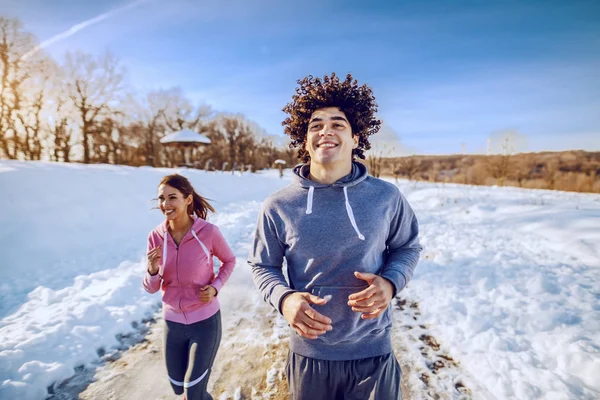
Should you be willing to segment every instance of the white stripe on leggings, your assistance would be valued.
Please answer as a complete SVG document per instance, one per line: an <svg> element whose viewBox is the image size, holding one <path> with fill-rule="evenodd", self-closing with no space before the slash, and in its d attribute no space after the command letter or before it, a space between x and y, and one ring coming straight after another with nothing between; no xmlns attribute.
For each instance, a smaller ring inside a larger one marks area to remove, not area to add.
<svg viewBox="0 0 600 400"><path fill-rule="evenodd" d="M199 378L191 382L183 382L177 381L169 377L170 382L175 385L178 386L182 386L186 388L188 388L194 386L200 382L206 375L208 372L208 368Z"/></svg>
<svg viewBox="0 0 600 400"><path fill-rule="evenodd" d="M169 378L170 382L174 385L179 386L184 386L184 382L176 381L170 377Z"/></svg>
<svg viewBox="0 0 600 400"><path fill-rule="evenodd" d="M184 384L184 387L187 388L191 387L197 384L207 375L208 371L208 368L199 378L191 382L187 383Z"/></svg>

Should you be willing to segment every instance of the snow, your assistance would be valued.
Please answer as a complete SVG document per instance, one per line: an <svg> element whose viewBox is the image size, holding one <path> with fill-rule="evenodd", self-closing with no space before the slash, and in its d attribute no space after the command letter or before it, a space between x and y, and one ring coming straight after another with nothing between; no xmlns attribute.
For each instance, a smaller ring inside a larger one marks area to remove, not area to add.
<svg viewBox="0 0 600 400"><path fill-rule="evenodd" d="M495 188L434 185L404 188L420 219L425 251L415 279L404 294L419 300L424 319L473 376L498 398L551 398L555 399L594 398L600 394L600 246L600 196L557 192L520 190L513 188Z"/></svg>
<svg viewBox="0 0 600 400"><path fill-rule="evenodd" d="M457 361L475 398L563 399L600 397L600 252L600 195L491 187L401 182L397 183L414 208L420 222L424 251L413 280L399 296L418 305L419 326L403 331L413 316L396 313L395 337L420 336L425 328L439 341L439 346ZM160 302L160 295L148 295L142 288L146 234L163 219L152 203L160 177L175 172L188 176L199 193L211 199L218 213L209 219L220 227L237 256L237 266L223 293L224 329L228 325L227 313L242 314L252 309L245 305L251 292L253 301L259 301L245 260L260 203L268 194L290 183L289 169L281 180L278 171L238 174L181 169L161 169L34 162L0 161L1 206L0 229L3 256L0 289L0 398L45 399L50 386L74 374L79 369L124 346L127 337L140 330L141 321L152 316ZM417 344L397 357L414 360L416 386L420 351ZM237 335L244 341L260 340L241 327ZM285 324L278 318L274 335L285 336ZM265 378L273 380L278 369L270 368ZM436 388L441 392L448 389L440 382ZM240 391L233 385L229 392Z"/></svg>
<svg viewBox="0 0 600 400"><path fill-rule="evenodd" d="M184 129L179 131L172 133L160 139L160 143L176 143L180 142L193 143L210 144L211 140L207 137L203 135L193 131L189 129Z"/></svg>

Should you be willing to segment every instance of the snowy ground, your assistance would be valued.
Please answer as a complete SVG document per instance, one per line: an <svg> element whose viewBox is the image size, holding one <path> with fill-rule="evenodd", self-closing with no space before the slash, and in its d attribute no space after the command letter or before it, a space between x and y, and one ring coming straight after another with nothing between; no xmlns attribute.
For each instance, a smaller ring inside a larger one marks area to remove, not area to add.
<svg viewBox="0 0 600 400"><path fill-rule="evenodd" d="M404 182L399 185L419 217L425 250L414 279L393 303L395 313L394 348L404 370L404 385L411 398L591 399L600 397L600 245L600 195ZM102 361L116 360L98 368L95 384L84 385L80 398L137 398L115 389L119 379L138 372L167 391L154 397L170 399L161 371L159 326L145 322L156 312L160 295L150 296L141 289L145 240L149 230L162 219L157 210L150 210L159 179L173 170L108 166L0 161L1 206L0 227L3 279L0 285L0 398L43 399L53 392L53 398L67 398L68 385L54 385L67 378L92 376ZM285 384L282 374L287 342L285 324L260 301L252 285L245 259L261 199L289 182L289 174L280 180L276 171L243 175L177 170L189 177L200 193L214 200L218 213L210 220L219 225L238 258L236 270L221 295L224 320L224 337L210 385L219 399L251 397L270 399L285 398ZM146 333L148 324L153 328L146 341L128 352L123 351ZM139 353L143 362L129 362ZM234 355L243 361L232 363Z"/></svg>

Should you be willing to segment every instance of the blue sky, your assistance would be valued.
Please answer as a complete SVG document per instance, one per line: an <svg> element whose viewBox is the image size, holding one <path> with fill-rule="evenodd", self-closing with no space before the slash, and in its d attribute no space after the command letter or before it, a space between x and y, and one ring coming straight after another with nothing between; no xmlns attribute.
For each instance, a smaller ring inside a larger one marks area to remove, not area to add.
<svg viewBox="0 0 600 400"><path fill-rule="evenodd" d="M42 42L100 14L118 10L106 18L44 48L59 62L67 51L80 50L98 55L108 49L117 55L128 70L128 81L139 92L178 86L196 103L208 103L218 111L241 112L273 134L282 134L283 107L291 98L298 79L310 74L320 76L334 71L340 75L350 72L361 82L372 86L379 105L379 115L398 136L406 153L439 154L485 152L487 137L503 130L516 130L527 138L527 151L578 149L600 151L600 2L596 1L330 1L326 0L294 2L267 0L246 1L238 0L148 0L134 1L4 0L1 15L18 18Z"/></svg>

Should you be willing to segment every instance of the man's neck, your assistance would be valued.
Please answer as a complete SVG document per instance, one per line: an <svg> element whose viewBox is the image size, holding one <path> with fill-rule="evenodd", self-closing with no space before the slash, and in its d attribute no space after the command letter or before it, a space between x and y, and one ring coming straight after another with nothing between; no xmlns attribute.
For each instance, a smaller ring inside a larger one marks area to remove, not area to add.
<svg viewBox="0 0 600 400"><path fill-rule="evenodd" d="M310 172L309 179L316 182L324 184L332 184L339 180L345 176L351 173L352 169L352 162L339 165L326 165L310 163Z"/></svg>

